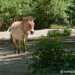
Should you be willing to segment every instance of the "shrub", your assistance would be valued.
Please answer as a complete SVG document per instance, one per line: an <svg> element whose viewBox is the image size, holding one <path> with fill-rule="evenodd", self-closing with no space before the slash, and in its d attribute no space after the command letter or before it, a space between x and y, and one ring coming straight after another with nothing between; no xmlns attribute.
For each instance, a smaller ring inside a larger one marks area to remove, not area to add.
<svg viewBox="0 0 75 75"><path fill-rule="evenodd" d="M53 24L49 25L50 27L48 28L55 29L63 29L67 27L68 26L66 26L62 24Z"/></svg>
<svg viewBox="0 0 75 75"><path fill-rule="evenodd" d="M65 28L63 34L63 36L69 36L71 31L71 29L69 29Z"/></svg>
<svg viewBox="0 0 75 75"><path fill-rule="evenodd" d="M49 67L54 70L55 69L56 70L60 70L64 65L64 59L65 61L67 57L65 56L65 52L63 44L62 40L63 42L64 33L67 37L68 36L70 35L70 31L66 29L65 28L63 32L62 30L62 33L58 30L49 31L47 37L41 37L41 38L37 44L35 45L35 49L36 49L34 53L33 54L34 59L36 59L35 67L36 65L36 67L45 68Z"/></svg>

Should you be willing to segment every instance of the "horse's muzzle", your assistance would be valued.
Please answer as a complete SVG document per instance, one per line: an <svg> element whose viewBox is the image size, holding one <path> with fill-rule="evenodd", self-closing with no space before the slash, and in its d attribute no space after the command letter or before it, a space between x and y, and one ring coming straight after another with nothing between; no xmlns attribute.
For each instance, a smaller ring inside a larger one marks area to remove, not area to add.
<svg viewBox="0 0 75 75"><path fill-rule="evenodd" d="M34 31L29 32L32 34L34 34Z"/></svg>

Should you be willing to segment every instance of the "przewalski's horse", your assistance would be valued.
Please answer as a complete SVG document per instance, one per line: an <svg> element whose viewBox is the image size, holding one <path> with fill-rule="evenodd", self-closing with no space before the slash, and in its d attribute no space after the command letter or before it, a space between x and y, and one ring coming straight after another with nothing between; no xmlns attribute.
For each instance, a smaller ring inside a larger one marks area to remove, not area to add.
<svg viewBox="0 0 75 75"><path fill-rule="evenodd" d="M25 41L26 41L28 37L28 33L29 31L32 35L34 32L34 23L35 25L33 17L29 16L26 17L24 17L22 21L17 21L13 23L12 24L9 28L11 35L11 39L16 49L16 52L19 53L21 52L19 51L23 51L21 49L24 49L24 53L25 51ZM24 48L22 48L22 47L23 47Z"/></svg>

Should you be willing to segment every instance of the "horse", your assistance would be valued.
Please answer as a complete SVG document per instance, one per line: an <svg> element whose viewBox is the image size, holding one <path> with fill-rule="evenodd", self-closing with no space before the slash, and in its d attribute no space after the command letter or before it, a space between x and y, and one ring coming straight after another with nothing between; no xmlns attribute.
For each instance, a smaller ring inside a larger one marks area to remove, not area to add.
<svg viewBox="0 0 75 75"><path fill-rule="evenodd" d="M20 49L24 49L23 52L25 52L25 46L28 36L29 31L32 35L34 32L34 24L35 26L34 20L32 16L27 16L23 18L22 21L17 21L13 22L11 26L9 27L8 31L10 31L11 40L13 44L16 49L16 51L15 52L19 54L19 52L20 54L22 50Z"/></svg>

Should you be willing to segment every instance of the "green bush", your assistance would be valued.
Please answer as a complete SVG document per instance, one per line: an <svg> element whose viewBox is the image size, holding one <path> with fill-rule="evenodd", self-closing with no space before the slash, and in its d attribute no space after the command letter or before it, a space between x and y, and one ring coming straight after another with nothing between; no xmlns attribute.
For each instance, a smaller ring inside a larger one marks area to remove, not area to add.
<svg viewBox="0 0 75 75"><path fill-rule="evenodd" d="M63 32L63 36L69 36L71 31L71 29L69 29L65 28Z"/></svg>
<svg viewBox="0 0 75 75"><path fill-rule="evenodd" d="M4 0L6 1L0 0L0 19L3 20L3 25L1 29L2 30L7 30L7 29L15 19L18 20L18 19L23 17L24 16L30 15L31 12L32 14L32 7L33 9L32 4L32 0L18 0L20 1L16 0L15 1L11 0Z"/></svg>
<svg viewBox="0 0 75 75"><path fill-rule="evenodd" d="M62 25L64 24L59 25L61 24L53 24L49 25L50 27L48 28L53 29L63 29L67 27L67 26Z"/></svg>
<svg viewBox="0 0 75 75"><path fill-rule="evenodd" d="M67 0L68 1L60 0L18 0L20 1L16 0L15 1L11 0L0 0L0 19L3 20L3 25L1 29L2 30L7 30L7 29L11 24L14 20L15 18L19 19L17 18L23 18L21 17L30 15L36 18L36 22L37 26L36 28L48 28L49 26L49 24L56 23L58 24L59 23L63 24L68 22L66 21L70 21L68 19L69 16L67 12L65 11L67 11L69 6L70 6L71 2Z"/></svg>
<svg viewBox="0 0 75 75"><path fill-rule="evenodd" d="M56 39L57 35L59 37L70 36L71 30L70 28L66 28L62 29L58 29L60 30L56 29L52 31L48 32L47 36L51 37L55 37Z"/></svg>
<svg viewBox="0 0 75 75"><path fill-rule="evenodd" d="M49 31L47 37L42 37L36 45L35 43L35 49L36 49L34 53L33 54L34 59L36 59L35 64L36 67L45 68L50 67L52 69L56 70L60 70L64 65L64 60L68 59L67 58L67 56L65 56L65 52L63 44L62 40L63 42L64 35L63 35L65 32L65 28L64 31L62 33L58 30ZM67 36L71 35L70 34L70 31L69 34L64 34ZM68 33L68 30L66 30L66 33Z"/></svg>

